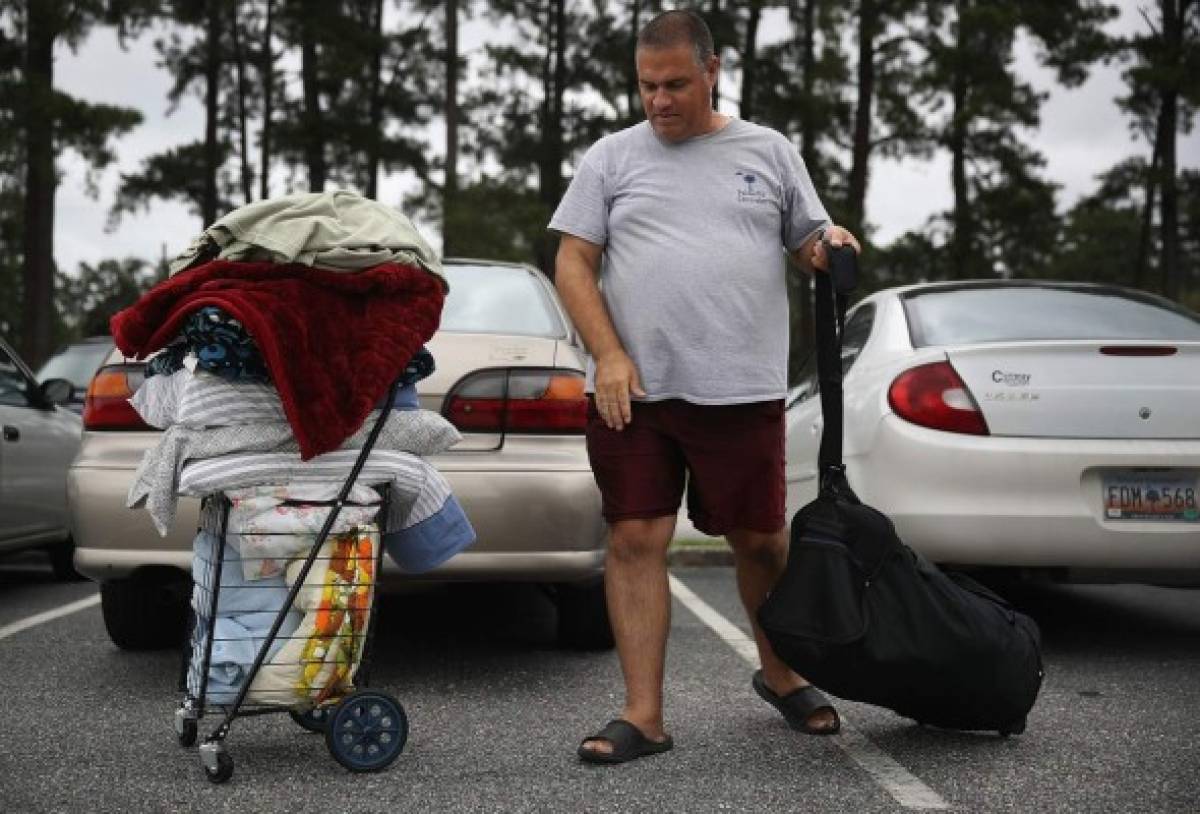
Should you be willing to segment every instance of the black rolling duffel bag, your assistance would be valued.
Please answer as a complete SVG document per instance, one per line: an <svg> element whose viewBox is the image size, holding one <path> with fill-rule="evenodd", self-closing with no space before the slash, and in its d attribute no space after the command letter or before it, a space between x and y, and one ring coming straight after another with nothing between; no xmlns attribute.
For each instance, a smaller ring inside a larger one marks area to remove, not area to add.
<svg viewBox="0 0 1200 814"><path fill-rule="evenodd" d="M831 251L831 273L815 275L818 371L825 424L820 449L820 493L814 501L799 510L792 521L787 570L758 612L758 619L775 652L791 668L821 688L843 698L883 706L923 724L963 730L994 730L1005 736L1023 731L1043 678L1039 627L1000 597L964 575L944 572L902 543L888 517L859 500L848 483L842 461L842 403L840 337L848 292L854 288L857 273L855 253L847 247Z"/></svg>

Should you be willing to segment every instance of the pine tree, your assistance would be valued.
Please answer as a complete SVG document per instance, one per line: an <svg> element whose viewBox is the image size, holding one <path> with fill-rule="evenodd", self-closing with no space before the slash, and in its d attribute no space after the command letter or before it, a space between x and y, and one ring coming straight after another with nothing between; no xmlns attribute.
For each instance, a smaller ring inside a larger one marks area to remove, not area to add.
<svg viewBox="0 0 1200 814"><path fill-rule="evenodd" d="M936 119L932 126L932 143L950 153L954 204L946 222L950 242L934 275L953 278L1040 275L1056 244L1055 185L1043 177L1044 158L1021 140L1020 131L1038 128L1043 97L1014 72L1014 48L1019 30L1031 34L1043 49L1042 62L1057 69L1060 81L1069 86L1085 79L1087 63L1103 54L1102 25L1116 10L1096 0L1067 0L1051 4L1025 0L926 0L924 19L916 39L923 48L927 67L917 83Z"/></svg>
<svg viewBox="0 0 1200 814"><path fill-rule="evenodd" d="M136 2L108 3L97 0L6 0L0 4L0 27L5 33L4 79L20 78L13 92L0 98L3 119L12 126L8 136L0 140L0 148L17 155L16 178L5 182L4 195L20 195L21 306L13 321L19 321L20 351L29 364L37 366L51 353L56 315L53 306L55 277L54 240L55 199L58 182L57 156L66 149L75 152L93 169L105 167L115 159L111 140L131 130L142 120L139 112L131 109L91 103L70 96L54 87L54 48L59 42L75 48L95 25L109 23L132 26L137 18ZM14 47L21 53L19 67L13 68Z"/></svg>
<svg viewBox="0 0 1200 814"><path fill-rule="evenodd" d="M1195 258L1182 251L1180 211L1194 204L1180 194L1177 135L1191 130L1200 106L1200 3L1195 0L1157 0L1156 16L1143 10L1144 31L1117 44L1124 57L1131 63L1123 75L1130 91L1118 101L1130 116L1137 131L1152 144L1150 161L1145 163L1143 209L1141 213L1136 281L1140 286L1156 288L1167 296L1178 300L1191 277L1200 271ZM1157 279L1152 282L1149 277L1151 256L1157 260ZM1156 209L1157 213L1157 252L1153 251Z"/></svg>

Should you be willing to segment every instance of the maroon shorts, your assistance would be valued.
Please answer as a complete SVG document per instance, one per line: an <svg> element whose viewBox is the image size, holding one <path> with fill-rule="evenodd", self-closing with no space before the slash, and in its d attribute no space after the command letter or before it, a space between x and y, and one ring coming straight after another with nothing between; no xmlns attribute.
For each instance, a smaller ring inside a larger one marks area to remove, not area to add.
<svg viewBox="0 0 1200 814"><path fill-rule="evenodd" d="M766 533L777 532L785 526L786 498L784 470L784 413L782 400L728 405L697 405L681 400L632 403L632 422L619 432L605 426L590 395L586 436L590 462L603 499L603 515L608 522L676 515L686 484L688 515L697 530L714 536L741 529Z"/></svg>

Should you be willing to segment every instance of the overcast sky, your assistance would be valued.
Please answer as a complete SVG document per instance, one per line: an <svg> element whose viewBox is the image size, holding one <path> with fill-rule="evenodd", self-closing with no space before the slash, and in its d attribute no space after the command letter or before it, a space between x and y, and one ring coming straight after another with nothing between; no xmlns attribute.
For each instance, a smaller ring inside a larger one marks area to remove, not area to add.
<svg viewBox="0 0 1200 814"><path fill-rule="evenodd" d="M185 99L174 113L167 116L169 75L158 66L150 35L119 49L112 31L98 28L75 54L62 45L56 53L56 81L60 89L84 99L141 109L146 121L117 143L118 164L95 176L99 198L87 195L83 165L68 155L60 161L65 175L57 197L55 252L60 268L73 272L81 261L93 263L106 258L134 256L150 259L177 253L200 229L199 221L181 204L157 201L147 213L124 217L115 229L105 230L119 171L135 171L143 158L172 146L199 139L203 132L203 114L199 99ZM1018 49L1018 66L1023 77L1051 95L1042 108L1042 127L1029 135L1030 144L1047 158L1046 176L1061 185L1060 206L1065 207L1095 188L1095 176L1130 155L1148 155L1148 144L1133 139L1127 121L1113 101L1124 90L1119 65L1095 66L1083 87L1068 89L1056 87L1053 74L1037 66L1032 50L1023 42ZM950 207L949 156L939 156L929 161L874 161L867 203L867 217L877 228L876 239L885 242L924 223L930 215ZM1183 166L1200 167L1200 133L1195 132L1179 140L1178 155ZM1131 31L1143 27L1136 0L1121 0L1123 11L1113 30ZM407 180L398 176L381 181L380 199L398 205ZM488 29L477 22L465 27L464 48L477 50ZM765 42L786 34L781 16L767 19L760 34ZM434 225L421 225L435 247L441 241ZM736 105L721 109L736 116ZM440 150L440 135L431 142Z"/></svg>

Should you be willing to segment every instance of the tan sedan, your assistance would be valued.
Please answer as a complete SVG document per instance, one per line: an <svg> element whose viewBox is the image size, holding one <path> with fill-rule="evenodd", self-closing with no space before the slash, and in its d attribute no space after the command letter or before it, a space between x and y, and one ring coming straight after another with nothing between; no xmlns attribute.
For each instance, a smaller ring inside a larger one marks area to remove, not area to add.
<svg viewBox="0 0 1200 814"><path fill-rule="evenodd" d="M478 542L422 579L540 582L551 586L558 606L560 643L570 647L598 648L612 646L602 585L605 529L584 443L583 357L574 332L551 284L539 271L523 265L463 260L444 263L450 286L440 329L428 345L436 360L437 372L417 385L422 407L440 412L460 429L464 439L448 452L427 459L444 474L478 534ZM145 511L124 508L134 469L159 436L143 424L126 400L141 382L143 363L131 363L115 351L89 387L82 448L69 473L68 492L78 571L101 583L103 617L112 640L130 650L166 646L177 641L183 627L198 501L184 498L169 537L159 537Z"/></svg>

